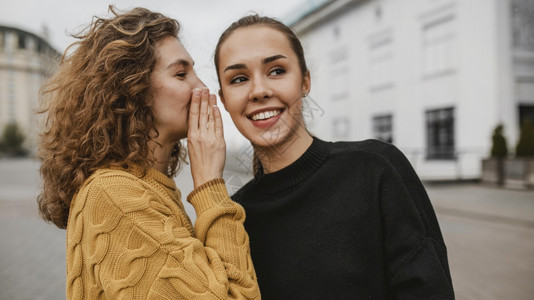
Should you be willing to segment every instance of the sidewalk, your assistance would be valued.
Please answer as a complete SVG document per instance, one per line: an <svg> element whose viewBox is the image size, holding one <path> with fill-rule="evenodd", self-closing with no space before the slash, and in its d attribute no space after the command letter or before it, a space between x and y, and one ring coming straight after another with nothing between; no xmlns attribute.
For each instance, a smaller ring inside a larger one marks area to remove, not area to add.
<svg viewBox="0 0 534 300"><path fill-rule="evenodd" d="M427 189L434 206L448 250L449 264L457 299L503 299L526 300L534 298L534 191L509 190L475 184L433 185L426 184Z"/></svg>
<svg viewBox="0 0 534 300"><path fill-rule="evenodd" d="M39 185L38 164L35 160L0 160L0 295L0 299L65 299L65 231L45 223L38 216L36 198Z"/></svg>
<svg viewBox="0 0 534 300"><path fill-rule="evenodd" d="M449 184L445 183L437 184L426 183L425 185L433 203L435 210L443 213L496 222L505 223L511 223L528 227L534 228L534 190L521 190L505 189L497 187L475 183L467 183Z"/></svg>

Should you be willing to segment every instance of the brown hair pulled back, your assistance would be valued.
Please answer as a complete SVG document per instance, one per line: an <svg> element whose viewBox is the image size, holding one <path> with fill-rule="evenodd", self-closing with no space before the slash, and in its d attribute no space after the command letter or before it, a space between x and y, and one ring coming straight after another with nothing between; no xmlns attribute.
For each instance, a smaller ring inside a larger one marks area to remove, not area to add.
<svg viewBox="0 0 534 300"><path fill-rule="evenodd" d="M71 200L88 177L98 168L137 165L146 169L151 164L147 142L155 138L154 117L151 110L150 75L156 63L155 44L166 36L177 37L180 27L178 22L161 14L142 8L137 8L122 14L110 5L109 10L114 16L107 18L94 17L90 25L80 33L73 36L79 40L69 46L63 55L58 72L40 88L44 106L40 113L45 114L45 128L41 135L38 157L43 162L40 169L43 183L43 188L38 200L40 215L60 228L66 228ZM169 173L174 175L183 156L179 143L177 143L172 156Z"/></svg>
<svg viewBox="0 0 534 300"><path fill-rule="evenodd" d="M298 58L300 70L304 74L308 71L305 59L303 48L298 38L291 28L276 19L264 16L260 16L256 14L243 17L230 25L221 35L216 46L214 57L214 61L220 84L219 67L219 59L220 49L222 45L232 33L238 29L254 26L267 26L284 34L287 38L292 49Z"/></svg>

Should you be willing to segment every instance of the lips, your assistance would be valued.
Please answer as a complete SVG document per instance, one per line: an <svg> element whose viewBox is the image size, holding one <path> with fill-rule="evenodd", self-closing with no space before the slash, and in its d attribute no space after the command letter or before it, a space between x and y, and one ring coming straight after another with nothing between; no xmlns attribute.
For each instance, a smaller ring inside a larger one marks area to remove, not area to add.
<svg viewBox="0 0 534 300"><path fill-rule="evenodd" d="M275 110L272 110L258 113L254 114L249 118L253 120L253 121L257 121L269 119L278 115L281 113L281 110L279 109Z"/></svg>
<svg viewBox="0 0 534 300"><path fill-rule="evenodd" d="M278 116L285 109L279 108L263 108L265 109L257 110L255 111L250 114L247 115L248 118L254 121L260 121L269 119Z"/></svg>
<svg viewBox="0 0 534 300"><path fill-rule="evenodd" d="M285 108L279 108L269 107L271 108L266 108L255 111L247 115L247 118L252 121L253 124L258 127L263 128L269 127L275 123L279 119L280 115L284 112Z"/></svg>

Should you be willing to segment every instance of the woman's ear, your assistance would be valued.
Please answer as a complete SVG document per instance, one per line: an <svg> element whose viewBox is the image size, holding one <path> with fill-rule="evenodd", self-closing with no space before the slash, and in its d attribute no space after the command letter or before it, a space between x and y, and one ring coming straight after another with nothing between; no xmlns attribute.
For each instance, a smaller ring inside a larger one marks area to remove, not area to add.
<svg viewBox="0 0 534 300"><path fill-rule="evenodd" d="M304 73L303 77L302 90L302 94L306 96L308 95L311 89L311 80L310 71L308 70Z"/></svg>
<svg viewBox="0 0 534 300"><path fill-rule="evenodd" d="M219 97L226 111L228 111L227 106L226 108L226 103L225 99L223 95L222 89L219 89L218 93L219 95Z"/></svg>

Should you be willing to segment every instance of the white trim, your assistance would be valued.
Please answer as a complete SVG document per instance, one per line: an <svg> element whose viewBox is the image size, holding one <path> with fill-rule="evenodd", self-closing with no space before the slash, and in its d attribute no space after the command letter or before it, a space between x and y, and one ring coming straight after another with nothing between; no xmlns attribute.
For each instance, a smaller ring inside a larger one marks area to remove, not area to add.
<svg viewBox="0 0 534 300"><path fill-rule="evenodd" d="M452 2L447 4L446 4L432 10L424 13L419 16L419 19L422 24L422 28L430 27L445 20L447 20L452 17L453 18L455 17L456 3Z"/></svg>
<svg viewBox="0 0 534 300"><path fill-rule="evenodd" d="M320 8L310 14L305 16L291 25L294 31L298 34L300 34L310 29L314 26L333 15L342 11L345 11L348 6L357 4L365 2L370 0L337 0L327 3L324 8Z"/></svg>

